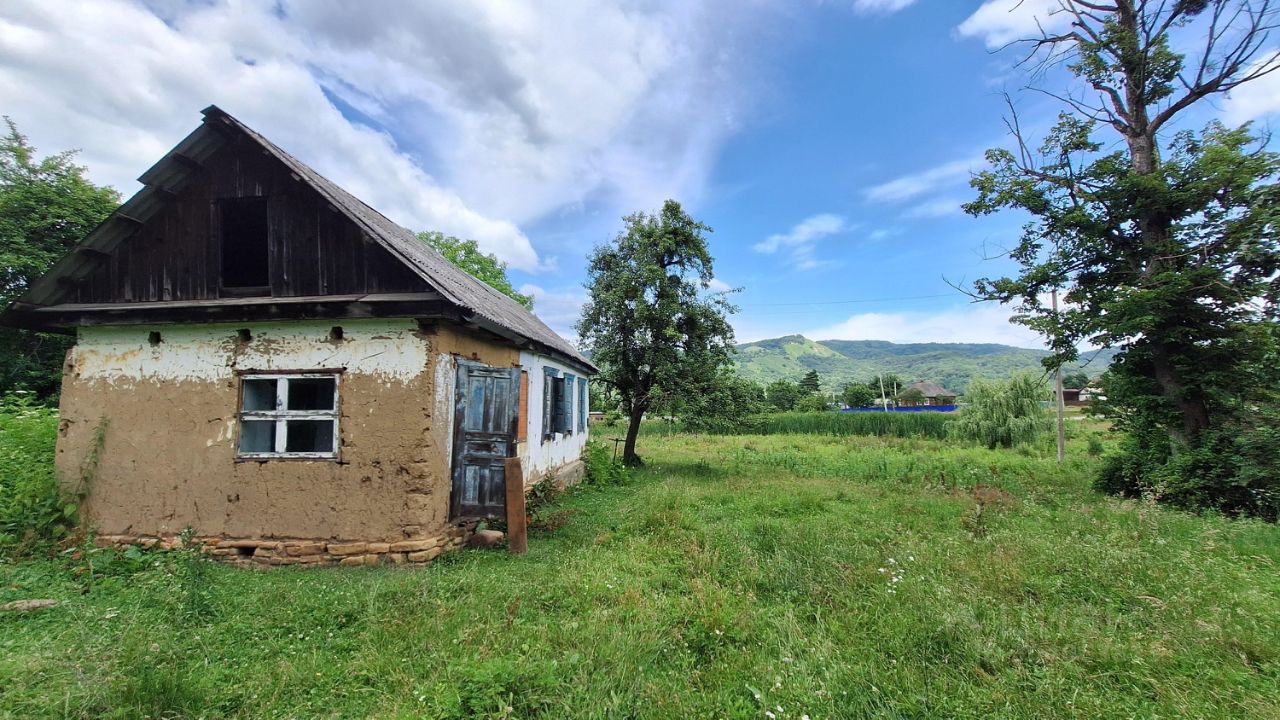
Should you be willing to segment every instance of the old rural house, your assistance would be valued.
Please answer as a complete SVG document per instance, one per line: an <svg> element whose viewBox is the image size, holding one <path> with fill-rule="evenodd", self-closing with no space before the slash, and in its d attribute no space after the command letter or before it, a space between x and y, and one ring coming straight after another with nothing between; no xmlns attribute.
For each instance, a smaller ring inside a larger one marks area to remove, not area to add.
<svg viewBox="0 0 1280 720"><path fill-rule="evenodd" d="M464 540L478 518L502 516L506 481L530 484L549 475L568 483L578 478L587 430L588 379L597 368L520 304L461 271L418 239L215 106L209 107L202 124L139 179L145 185L1 316L7 325L77 334L77 342L65 361L56 463L61 478L84 493L84 517L109 542L162 542L189 527L226 558L273 564L426 561ZM504 478L504 460L521 457L524 478Z"/></svg>
<svg viewBox="0 0 1280 720"><path fill-rule="evenodd" d="M920 391L921 399L912 399L908 398L900 400L900 405L905 407L924 406L946 406L955 405L957 394L935 383L924 381L911 383L904 389L904 393L914 390Z"/></svg>

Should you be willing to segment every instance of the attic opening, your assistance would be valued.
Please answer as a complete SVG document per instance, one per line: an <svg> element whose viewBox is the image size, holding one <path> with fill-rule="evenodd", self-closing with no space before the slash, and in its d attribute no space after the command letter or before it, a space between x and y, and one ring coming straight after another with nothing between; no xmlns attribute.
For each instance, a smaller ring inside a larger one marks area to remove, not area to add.
<svg viewBox="0 0 1280 720"><path fill-rule="evenodd" d="M267 198L261 197L223 199L219 203L221 215L221 286L226 296L261 296L270 295L268 247L268 207Z"/></svg>

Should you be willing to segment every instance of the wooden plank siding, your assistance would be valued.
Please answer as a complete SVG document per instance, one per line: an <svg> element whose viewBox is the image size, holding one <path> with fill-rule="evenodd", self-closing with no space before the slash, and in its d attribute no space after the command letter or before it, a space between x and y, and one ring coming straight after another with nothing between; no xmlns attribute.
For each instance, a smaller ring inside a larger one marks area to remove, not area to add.
<svg viewBox="0 0 1280 720"><path fill-rule="evenodd" d="M267 197L269 283L271 297L293 297L426 291L426 283L384 248L366 237L355 223L334 208L312 188L292 176L287 167L242 136L213 155L198 172L196 177L159 213L118 246L78 284L77 290L67 300L84 303L189 301L221 298L221 256L220 199Z"/></svg>

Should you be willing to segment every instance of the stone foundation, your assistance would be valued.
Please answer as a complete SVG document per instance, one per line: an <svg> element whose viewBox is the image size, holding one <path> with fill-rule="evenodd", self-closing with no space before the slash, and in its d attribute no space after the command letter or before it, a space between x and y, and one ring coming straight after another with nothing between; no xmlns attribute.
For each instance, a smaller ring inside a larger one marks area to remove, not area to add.
<svg viewBox="0 0 1280 720"><path fill-rule="evenodd" d="M192 540L202 551L213 559L238 565L260 567L294 565L314 567L331 566L376 566L386 564L426 564L446 552L464 546L474 533L477 522L470 522L463 525L451 527L444 534L429 538L394 541L368 541L308 539L260 539L197 536ZM157 548L169 550L180 547L183 540L177 535L156 536L101 535L96 538L97 545L108 547L136 545L145 549Z"/></svg>

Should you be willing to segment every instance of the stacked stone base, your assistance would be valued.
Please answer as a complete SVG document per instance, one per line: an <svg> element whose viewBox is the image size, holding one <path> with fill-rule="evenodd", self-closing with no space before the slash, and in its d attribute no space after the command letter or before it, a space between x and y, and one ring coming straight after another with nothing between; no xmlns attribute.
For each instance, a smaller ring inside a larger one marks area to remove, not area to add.
<svg viewBox="0 0 1280 720"><path fill-rule="evenodd" d="M338 566L419 565L428 563L444 553L463 546L474 532L475 523L450 528L442 534L428 538L394 541L338 541L318 539L258 539L197 536L191 542L212 558L238 565L263 567L296 565L313 567ZM182 545L181 537L174 535L100 535L95 539L100 546L119 546L136 545L143 548L176 549Z"/></svg>

